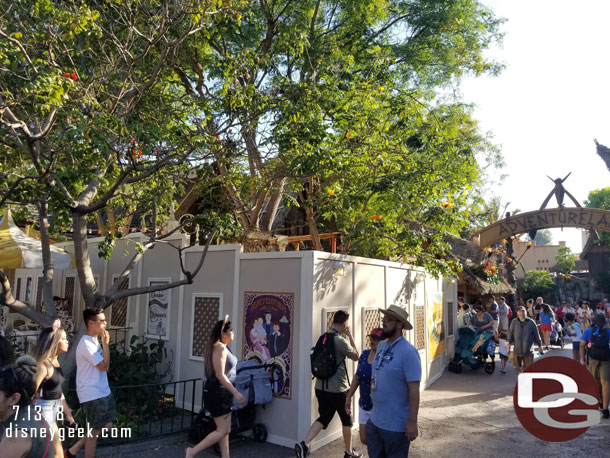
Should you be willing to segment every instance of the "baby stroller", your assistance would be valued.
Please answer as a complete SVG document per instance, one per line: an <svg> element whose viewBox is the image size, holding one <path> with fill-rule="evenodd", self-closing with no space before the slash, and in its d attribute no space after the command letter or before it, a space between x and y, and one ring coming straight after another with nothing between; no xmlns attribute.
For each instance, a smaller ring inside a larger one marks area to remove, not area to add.
<svg viewBox="0 0 610 458"><path fill-rule="evenodd" d="M449 363L448 369L453 372L461 374L464 363L474 370L484 366L485 372L491 375L495 370L495 363L494 359L495 343L493 340L493 333L489 331L485 331L481 333L469 327L463 327L458 330L458 341L456 345L454 358ZM486 361L489 356L492 361Z"/></svg>
<svg viewBox="0 0 610 458"><path fill-rule="evenodd" d="M561 323L555 322L552 326L552 330L550 336L550 344L556 346L564 347L564 336L563 329Z"/></svg>
<svg viewBox="0 0 610 458"><path fill-rule="evenodd" d="M265 425L256 421L256 405L265 404L271 401L273 397L274 377L275 364L259 364L255 360L237 362L237 374L234 384L237 389L246 399L246 405L239 404L234 400L231 425L230 441L241 440L249 437L258 442L265 442L268 436L268 431ZM217 428L212 416L204 406L194 419L189 434L190 443L196 444ZM220 450L217 444L213 447L220 457ZM248 436L242 434L251 431Z"/></svg>

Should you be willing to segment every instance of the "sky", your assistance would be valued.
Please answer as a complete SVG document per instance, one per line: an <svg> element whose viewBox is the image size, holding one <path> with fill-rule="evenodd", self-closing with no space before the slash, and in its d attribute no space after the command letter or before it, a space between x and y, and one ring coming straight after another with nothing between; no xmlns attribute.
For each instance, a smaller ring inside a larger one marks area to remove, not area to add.
<svg viewBox="0 0 610 458"><path fill-rule="evenodd" d="M474 117L480 121L481 130L492 133L494 144L499 144L506 166L491 177L489 189L501 198L503 203L511 202L507 210L518 209L522 212L537 210L554 186L547 175L554 179L572 173L563 185L583 206L590 191L610 186L610 172L596 152L593 138L610 147L610 25L610 0L582 0L578 2L561 0L482 0L497 16L507 18L501 29L505 35L501 46L490 49L487 55L505 64L506 68L498 77L467 78L462 82L461 90L464 101L475 105ZM575 254L582 250L582 230L570 228L552 230L554 244L563 239ZM554 197L546 207L557 207ZM564 205L573 206L566 195Z"/></svg>

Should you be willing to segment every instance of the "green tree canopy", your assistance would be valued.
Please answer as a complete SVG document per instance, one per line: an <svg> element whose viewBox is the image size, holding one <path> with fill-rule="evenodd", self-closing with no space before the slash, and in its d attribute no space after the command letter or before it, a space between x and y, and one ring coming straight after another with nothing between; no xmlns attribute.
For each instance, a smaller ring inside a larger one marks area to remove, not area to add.
<svg viewBox="0 0 610 458"><path fill-rule="evenodd" d="M592 190L589 194L587 199L584 204L587 208L595 208L607 210L610 210L610 187L600 189L596 190ZM610 245L610 232L599 232L600 241L606 245Z"/></svg>
<svg viewBox="0 0 610 458"><path fill-rule="evenodd" d="M486 164L498 162L497 151L479 131L468 107L447 95L464 74L495 73L500 67L484 57L483 51L500 36L498 29L500 22L490 10L473 0L355 1L306 0L297 2L250 2L241 11L241 21L231 21L217 15L212 26L199 36L173 68L210 139L216 139L214 175L222 185L247 242L249 234L272 233L280 205L292 202L304 206L311 234L326 230L346 232L342 252L372 256L411 257L436 271L449 271L444 233L458 234L468 221L470 204Z"/></svg>
<svg viewBox="0 0 610 458"><path fill-rule="evenodd" d="M572 253L570 248L566 246L560 246L558 252L558 253L555 257L556 263L556 267L557 271L564 274L568 274L573 271L576 264L577 257Z"/></svg>
<svg viewBox="0 0 610 458"><path fill-rule="evenodd" d="M206 29L212 17L223 16L232 21L235 11L212 0L148 1L129 0L118 2L97 1L54 2L39 0L14 2L2 0L0 8L0 206L8 203L37 205L44 252L48 251L49 233L72 227L79 284L87 306L107 306L121 297L147 292L143 290L118 291L119 280L105 295L97 292L87 249L87 224L102 210L119 207L127 214L137 208L142 212L161 213L171 202L177 189L176 174L184 175L190 161L201 161L210 154L207 141L192 120L190 107L182 102L171 67L191 36ZM2 275L3 301L36 319L35 312L9 298L8 282ZM49 303L52 266L45 262L45 303ZM137 253L123 274L127 276L139 258ZM151 244L157 235L153 225Z"/></svg>
<svg viewBox="0 0 610 458"><path fill-rule="evenodd" d="M526 272L522 284L523 291L528 298L533 298L547 294L555 289L555 284L549 272L541 270L531 270Z"/></svg>

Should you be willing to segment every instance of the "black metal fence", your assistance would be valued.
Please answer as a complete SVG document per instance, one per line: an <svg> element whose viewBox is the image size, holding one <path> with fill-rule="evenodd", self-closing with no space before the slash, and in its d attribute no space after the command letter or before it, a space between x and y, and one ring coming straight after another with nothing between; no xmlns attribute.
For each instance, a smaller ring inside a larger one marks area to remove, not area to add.
<svg viewBox="0 0 610 458"><path fill-rule="evenodd" d="M196 406L201 404L203 385L202 379L190 379L172 382L110 387L117 405L117 418L113 425L115 434L105 439L100 439L100 443L107 445L142 440L153 437L158 437L188 431L192 425L193 419L197 414ZM75 420L79 426L87 424L84 413L80 407L74 412ZM67 390L66 395L71 406L75 407L77 403L75 390Z"/></svg>

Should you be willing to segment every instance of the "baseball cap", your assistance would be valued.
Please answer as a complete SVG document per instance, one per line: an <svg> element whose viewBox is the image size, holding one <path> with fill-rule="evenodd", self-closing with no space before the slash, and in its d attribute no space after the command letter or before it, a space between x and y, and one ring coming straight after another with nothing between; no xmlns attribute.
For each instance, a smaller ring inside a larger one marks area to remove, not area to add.
<svg viewBox="0 0 610 458"><path fill-rule="evenodd" d="M382 335L383 331L382 328L374 328L371 332L371 333L366 336L369 337L381 340L382 339L383 339Z"/></svg>

